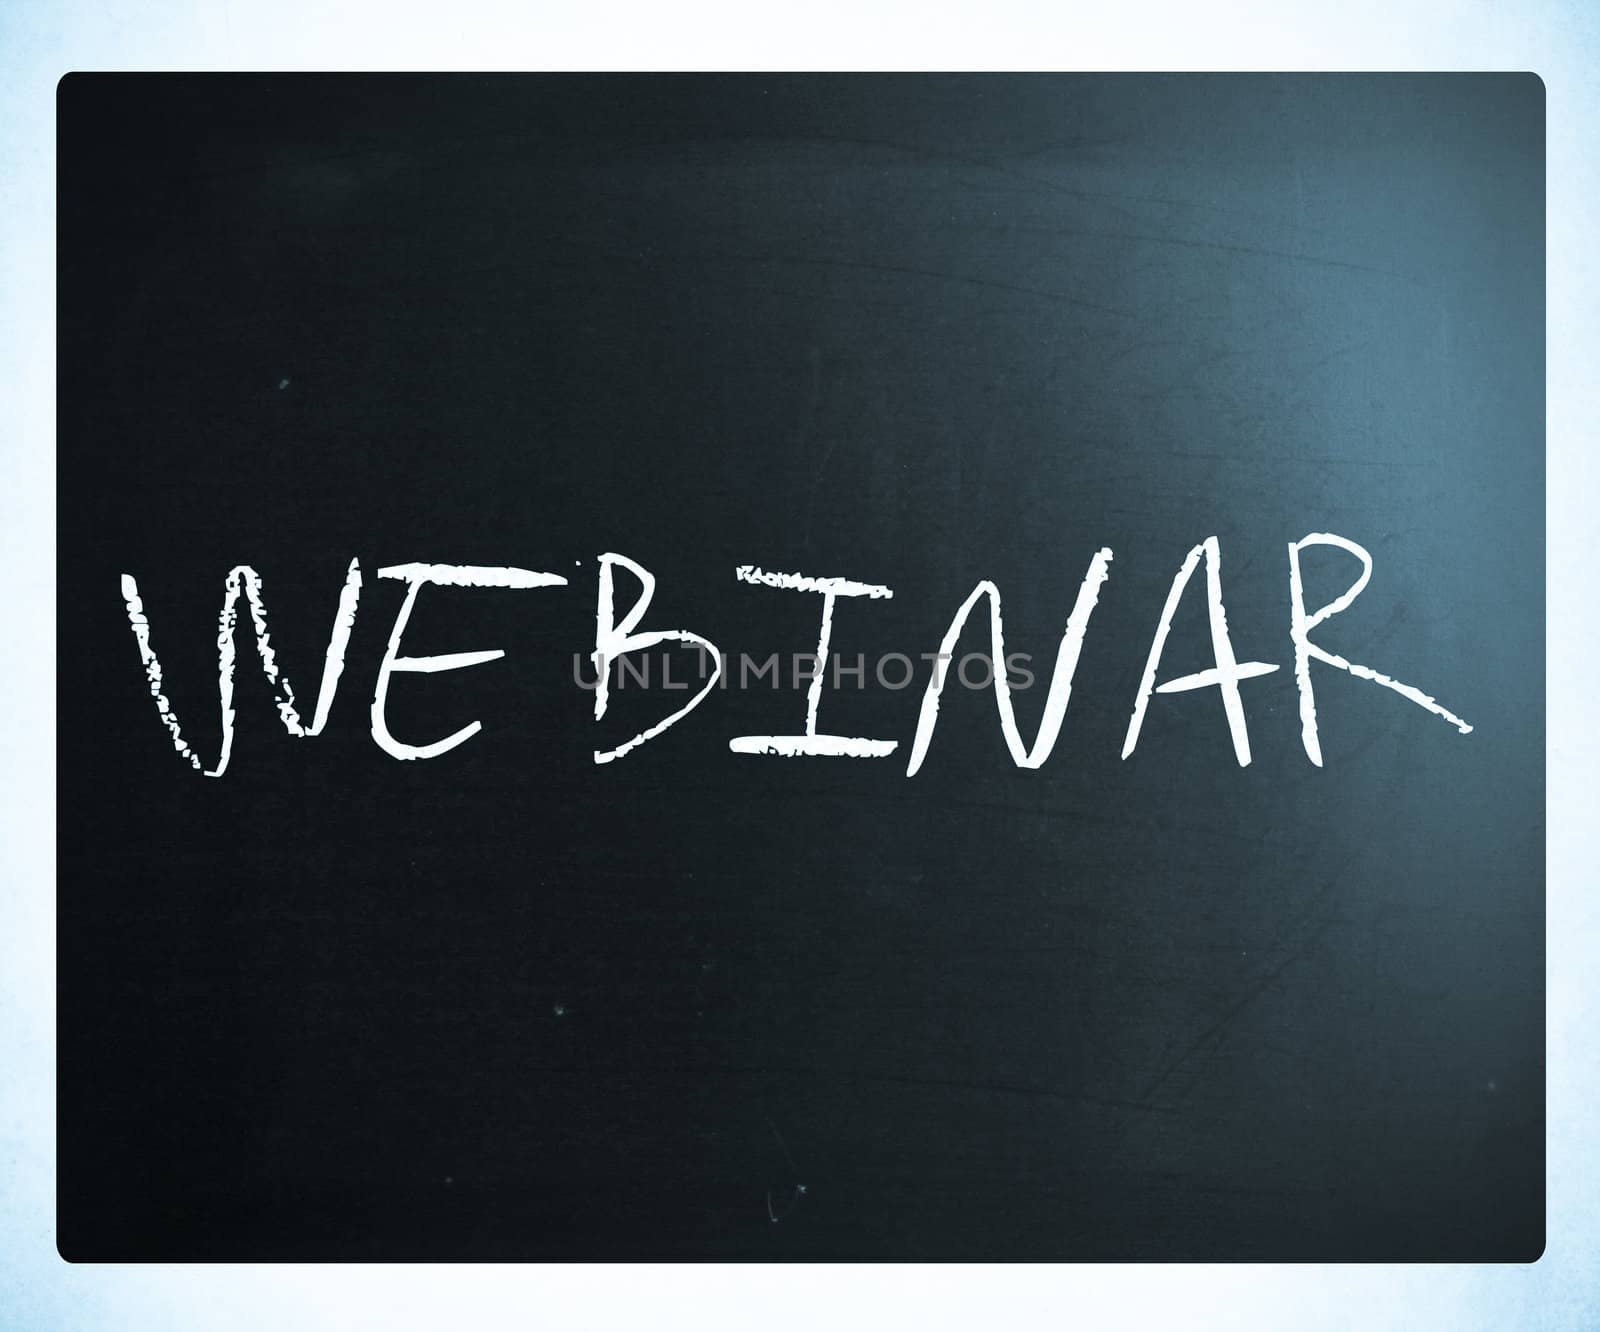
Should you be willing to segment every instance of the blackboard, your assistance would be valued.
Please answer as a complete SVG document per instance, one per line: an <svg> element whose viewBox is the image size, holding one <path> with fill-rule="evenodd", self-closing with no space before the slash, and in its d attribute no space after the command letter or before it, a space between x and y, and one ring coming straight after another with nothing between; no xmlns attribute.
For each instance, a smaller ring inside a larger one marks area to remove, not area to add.
<svg viewBox="0 0 1600 1332"><path fill-rule="evenodd" d="M1543 1249L1544 88L1532 74L1429 76L68 76L59 87L58 1247L68 1259L1006 1259L1531 1260ZM986 652L999 599L1006 651L1030 655L1009 744L992 689L930 659L971 597L954 656ZM669 630L648 687L608 660L606 714L597 719L592 652L639 598L641 569L655 584L634 632ZM1037 747L1058 651L1076 621L1075 668L1055 744ZM813 691L793 657L816 651L824 604L844 674ZM1216 674L1225 649L1245 670L1232 723ZM349 635L325 716L314 717L339 624ZM869 754L804 753L816 735L877 742ZM219 704L219 653L233 652L231 722Z"/></svg>

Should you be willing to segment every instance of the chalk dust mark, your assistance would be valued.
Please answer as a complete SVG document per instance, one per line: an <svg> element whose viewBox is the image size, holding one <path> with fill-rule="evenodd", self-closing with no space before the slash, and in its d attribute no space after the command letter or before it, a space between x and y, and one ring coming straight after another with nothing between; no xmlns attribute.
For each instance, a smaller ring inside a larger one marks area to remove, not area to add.
<svg viewBox="0 0 1600 1332"><path fill-rule="evenodd" d="M787 1204L780 1208L774 1207L773 1192L769 1189L766 1193L766 1203L769 1220L774 1225L795 1209L806 1195L807 1186L797 1182L792 1188ZM770 1118L763 1116L790 1168L798 1174L798 1167L776 1125Z"/></svg>

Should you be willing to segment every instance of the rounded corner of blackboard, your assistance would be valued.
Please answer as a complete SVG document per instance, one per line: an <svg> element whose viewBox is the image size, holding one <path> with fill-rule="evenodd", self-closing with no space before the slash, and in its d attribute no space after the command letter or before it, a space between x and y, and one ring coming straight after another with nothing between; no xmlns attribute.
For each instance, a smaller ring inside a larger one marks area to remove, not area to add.
<svg viewBox="0 0 1600 1332"><path fill-rule="evenodd" d="M77 1266L89 1261L88 1257L73 1247L64 1237L58 1224L53 1237L53 1246L58 1257L63 1264L71 1266Z"/></svg>

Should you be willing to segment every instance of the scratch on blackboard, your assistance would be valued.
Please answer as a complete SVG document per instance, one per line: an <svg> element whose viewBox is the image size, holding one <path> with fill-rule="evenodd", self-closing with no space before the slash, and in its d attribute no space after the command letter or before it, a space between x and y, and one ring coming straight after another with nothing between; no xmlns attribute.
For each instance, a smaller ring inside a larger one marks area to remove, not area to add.
<svg viewBox="0 0 1600 1332"><path fill-rule="evenodd" d="M780 1210L774 1207L773 1194L770 1188L766 1194L767 1210L770 1222L775 1224L792 1211L806 1194L807 1190L806 1185L798 1183L792 1186L790 1201ZM770 1117L764 1117L790 1168L798 1173L798 1168L779 1130Z"/></svg>
<svg viewBox="0 0 1600 1332"><path fill-rule="evenodd" d="M806 1193L806 1186L798 1184L794 1186L791 1203L780 1212L775 1210L773 1205L772 1192L768 1190L766 1196L767 1208L770 1221L775 1224L780 1221L783 1216L788 1214Z"/></svg>
<svg viewBox="0 0 1600 1332"><path fill-rule="evenodd" d="M1138 1106L1154 1109L1156 1095L1194 1056L1220 1037L1291 965L1307 956L1337 920L1336 916L1314 919L1311 929L1297 945L1285 949L1277 962L1270 965L1253 980L1239 997L1206 1029L1165 1065L1137 1098ZM1325 881L1299 916L1296 926L1315 915L1334 890L1338 881L1336 876Z"/></svg>

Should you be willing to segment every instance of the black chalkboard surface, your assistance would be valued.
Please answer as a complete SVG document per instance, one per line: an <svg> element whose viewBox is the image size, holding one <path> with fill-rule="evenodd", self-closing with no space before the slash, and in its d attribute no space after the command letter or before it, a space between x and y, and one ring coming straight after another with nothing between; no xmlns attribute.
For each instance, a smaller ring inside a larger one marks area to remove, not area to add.
<svg viewBox="0 0 1600 1332"><path fill-rule="evenodd" d="M1543 86L1519 76L67 77L59 89L59 1249L81 1260L749 1258L1531 1260L1543 1249ZM999 623L1008 693L985 678ZM827 615L822 681L806 677Z"/></svg>

